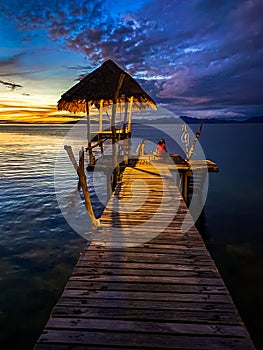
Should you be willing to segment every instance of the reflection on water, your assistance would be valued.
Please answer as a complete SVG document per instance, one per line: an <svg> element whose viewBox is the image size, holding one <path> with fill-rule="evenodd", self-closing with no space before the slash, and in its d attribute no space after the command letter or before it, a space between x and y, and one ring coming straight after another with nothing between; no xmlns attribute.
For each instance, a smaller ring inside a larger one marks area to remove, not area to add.
<svg viewBox="0 0 263 350"><path fill-rule="evenodd" d="M6 126L0 126L0 279L0 324L1 330L0 349L31 349L43 327L56 300L59 296L85 242L69 226L62 215L57 203L54 186L54 165L63 140L70 126ZM261 183L262 165L260 152L263 147L262 131L263 125L205 125L200 139L207 158L216 161L221 171L217 174L211 174L209 181L210 185L205 210L199 221L199 227L205 231L208 246L246 324L258 349L263 347L263 322L261 317L263 310L263 260L262 256L263 240L261 225L263 193ZM169 152L174 154L181 151L169 136L173 131L170 125L163 127L166 135L152 129L149 138L155 142L162 137L166 139ZM62 167L61 173L66 187L70 182L69 200L64 207L74 205L74 201L79 200L74 181ZM101 175L96 178L96 190L104 194L105 179ZM147 138L147 129L139 127L133 130L138 138ZM98 214L101 210L101 204L96 202L95 209ZM90 186L94 199L94 187Z"/></svg>
<svg viewBox="0 0 263 350"><path fill-rule="evenodd" d="M1 199L0 206L0 255L1 259L0 270L0 305L1 349L31 349L41 330L75 263L83 246L84 242L66 223L58 207L54 189L54 166L58 150L69 127L60 126L30 127L0 126L0 132L0 195Z"/></svg>
<svg viewBox="0 0 263 350"><path fill-rule="evenodd" d="M263 309L263 265L262 206L263 200L262 175L263 167L261 151L263 147L263 124L226 124L224 125L205 125L202 137L202 144L208 158L216 161L221 171L217 174L211 174L209 181L210 185L205 208L206 228L209 235L208 245L221 274L258 350L263 348L263 321L262 317Z"/></svg>

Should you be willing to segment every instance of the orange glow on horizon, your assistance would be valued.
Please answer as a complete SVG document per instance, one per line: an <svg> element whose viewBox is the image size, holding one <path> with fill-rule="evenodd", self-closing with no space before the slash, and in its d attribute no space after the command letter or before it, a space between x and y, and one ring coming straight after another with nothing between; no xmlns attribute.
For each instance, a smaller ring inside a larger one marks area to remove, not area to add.
<svg viewBox="0 0 263 350"><path fill-rule="evenodd" d="M41 99L36 96L23 96L15 94L13 95L4 93L0 95L0 124L13 123L64 123L78 120L83 118L83 114L81 115L73 115L66 111L58 111L56 106L56 102L52 101L51 98L47 98L48 102L52 103L41 103L43 100L43 96Z"/></svg>
<svg viewBox="0 0 263 350"><path fill-rule="evenodd" d="M81 118L81 116L73 116L65 111L62 112L57 110L57 101L59 98L59 93L48 92L46 88L41 91L36 86L36 90L34 94L30 93L24 93L20 89L13 91L0 86L0 124L13 123L64 123Z"/></svg>

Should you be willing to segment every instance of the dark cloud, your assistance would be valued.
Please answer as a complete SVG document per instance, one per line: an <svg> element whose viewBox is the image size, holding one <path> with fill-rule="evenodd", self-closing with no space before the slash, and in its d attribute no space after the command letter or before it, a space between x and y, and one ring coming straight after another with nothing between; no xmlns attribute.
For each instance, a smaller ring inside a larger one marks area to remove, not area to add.
<svg viewBox="0 0 263 350"><path fill-rule="evenodd" d="M260 86L263 76L262 64L263 48L263 23L261 16L263 9L263 0L193 0L189 1L171 0L165 2L161 0L152 0L134 12L122 9L119 16L110 11L110 2L97 0L93 1L78 1L70 0L66 2L60 0L48 2L37 0L25 2L11 0L0 6L0 10L7 18L15 20L18 28L23 31L43 29L51 39L71 50L83 53L93 68L109 57L128 70L158 102L181 104L184 108L222 108L220 106L244 106L244 114L251 110L259 110L263 106ZM241 110L230 112L241 114Z"/></svg>
<svg viewBox="0 0 263 350"><path fill-rule="evenodd" d="M19 64L20 61L22 56L24 55L22 54L15 54L17 55L13 55L8 57L0 58L0 68L2 68L10 66L14 66L18 64Z"/></svg>
<svg viewBox="0 0 263 350"><path fill-rule="evenodd" d="M23 87L19 84L18 84L11 82L4 81L0 80L0 84L1 84L8 88L12 90L14 90L18 88L22 88Z"/></svg>
<svg viewBox="0 0 263 350"><path fill-rule="evenodd" d="M17 79L20 77L28 77L28 76L32 77L32 75L36 73L36 70L34 66L34 70L27 67L24 67L23 62L25 59L25 53L19 53L21 54L17 54L2 58L0 58L0 77L7 79L14 77ZM24 70L24 69L28 69L29 70Z"/></svg>

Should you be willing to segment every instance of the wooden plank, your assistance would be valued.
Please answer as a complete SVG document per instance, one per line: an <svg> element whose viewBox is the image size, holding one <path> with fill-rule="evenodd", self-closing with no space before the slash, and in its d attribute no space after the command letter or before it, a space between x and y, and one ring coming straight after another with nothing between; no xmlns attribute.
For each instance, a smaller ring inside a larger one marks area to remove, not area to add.
<svg viewBox="0 0 263 350"><path fill-rule="evenodd" d="M177 242L169 244L156 241L151 241L151 243L145 243L138 247L137 248L137 249L144 248L148 248L150 252L151 251L156 251L159 249L174 250L176 251L181 250L185 250L189 249L193 251L203 251L204 249L204 245L205 244L200 241L195 240L194 242L190 242L186 239L182 240L178 239ZM95 250L97 251L105 249L116 249L113 247L107 247L106 244L102 243L100 244L91 244L88 248L84 248L84 252L88 254L89 251ZM126 248L122 248L125 250L129 248L134 249L134 247L124 247ZM201 244L197 243L202 243L202 246Z"/></svg>
<svg viewBox="0 0 263 350"><path fill-rule="evenodd" d="M164 277L181 277L186 278L184 277L201 278L219 278L217 272L209 270L207 271L183 270L161 270L157 268L153 270L151 269L135 269L127 268L121 267L123 268L115 267L114 269L111 267L106 268L100 267L101 268L88 267L80 267L76 268L73 272L73 276L97 275L114 276L124 276L122 275L131 276L153 276L157 277L161 275Z"/></svg>
<svg viewBox="0 0 263 350"><path fill-rule="evenodd" d="M237 325L243 325L242 321L236 312L226 311L222 312L206 310L182 310L160 309L144 309L112 307L104 307L103 305L99 307L63 306L56 304L53 310L52 314L56 316L71 317L97 318L114 319L143 320L154 321L158 319L158 322L168 321L171 322L189 322L198 324L201 323L215 324L219 323Z"/></svg>
<svg viewBox="0 0 263 350"><path fill-rule="evenodd" d="M74 280L70 279L67 283L65 289L83 289L87 291L93 290L102 291L108 290L109 291L136 291L153 292L157 291L158 292L189 293L197 293L220 294L227 294L226 286L219 286L209 285L211 286L203 285L187 285L182 282L184 284L171 284L149 283L147 284L143 283L143 277L140 283L114 282L88 281L78 280Z"/></svg>
<svg viewBox="0 0 263 350"><path fill-rule="evenodd" d="M192 241L190 241L183 237L182 238L178 237L175 242L171 242L171 244L164 243L153 240L149 243L145 243L135 249L147 248L150 250L162 249L173 250L183 250L190 249L194 251L204 250L204 243L200 240L195 239ZM110 249L115 249L112 247L107 247L106 244L95 244L91 243L89 246L84 248L84 250L88 255L88 251L97 250L97 251L105 249L105 248ZM197 243L202 243L202 245L197 245ZM130 247L126 247L125 250L129 248ZM133 249L134 247L130 248Z"/></svg>
<svg viewBox="0 0 263 350"><path fill-rule="evenodd" d="M169 244L169 241L172 249L174 245L186 245L190 248L197 248L201 247L204 248L204 243L197 237L188 238L185 236L181 236L175 234L171 234L167 233L167 236L161 235L157 235L153 238L150 241L151 246L154 248L154 244ZM103 246L107 247L107 241L110 240L114 241L114 237L118 237L118 234L112 234L109 232L104 232L92 237L92 241L91 246ZM141 244L137 247L139 247L149 243L149 241L145 243L145 237L141 237L143 236L135 233L133 236L129 235L124 236L123 234L121 238L123 242L128 241L137 241ZM105 238L105 243L101 238L101 242L97 242L96 243L96 239L99 241L100 237Z"/></svg>
<svg viewBox="0 0 263 350"><path fill-rule="evenodd" d="M73 344L75 345L65 343L63 344L59 344L58 342L52 343L43 342L39 342L34 349L35 350L73 350L71 349L78 350L85 350L89 349L88 345L83 345ZM98 346L92 346L90 349L94 350L107 350L112 349L114 348L110 347L106 346L107 347L102 346L96 347ZM126 349L134 350L138 350L138 346L137 348L118 347L118 350L128 350Z"/></svg>
<svg viewBox="0 0 263 350"><path fill-rule="evenodd" d="M230 312L236 313L234 306L230 303L223 303L211 302L207 303L203 301L199 302L189 301L169 301L157 299L153 300L113 299L104 299L104 300L93 298L86 298L85 296L81 298L65 297L61 297L57 303L57 306L67 306L77 308L83 308L81 307L90 308L100 307L107 308L112 308L149 310L176 310L176 313L180 311L188 311L186 312L194 311L225 312L223 313Z"/></svg>
<svg viewBox="0 0 263 350"><path fill-rule="evenodd" d="M77 318L79 319L65 318L51 318L47 324L47 329L61 329L84 330L90 330L131 332L135 332L155 334L163 334L194 335L219 336L248 337L248 332L244 327L240 326L223 325L191 324L184 323L178 324L163 322L153 322L122 320L89 319L85 319Z"/></svg>
<svg viewBox="0 0 263 350"><path fill-rule="evenodd" d="M146 274L149 270L153 275L156 270L159 274L163 274L163 272L168 271L172 273L175 271L198 272L202 273L217 272L217 268L212 265L212 267L202 266L190 264L184 265L177 264L151 263L135 263L131 262L127 265L118 263L120 262L107 261L79 260L73 272L74 275L75 269L82 268L109 268L114 271L117 269L130 269L143 270Z"/></svg>
<svg viewBox="0 0 263 350"><path fill-rule="evenodd" d="M110 291L100 290L98 293L98 290L88 290L90 291L83 290L65 289L61 297L83 298L84 297L88 299L90 298L105 299L118 299L141 300L150 300L155 301L155 300L178 301L184 301L201 302L203 301L207 303L212 302L217 302L218 304L225 303L231 303L232 301L228 294L207 294L203 293L201 294L180 293L166 292L168 293L157 292L153 292L145 291L147 292L125 291Z"/></svg>
<svg viewBox="0 0 263 350"><path fill-rule="evenodd" d="M209 258L210 257L205 255L203 256L198 255L189 253L188 255L178 256L170 254L168 257L166 254L159 254L157 253L149 255L136 253L138 254L128 253L122 255L117 252L113 253L115 252L110 253L104 252L99 253L95 252L90 252L87 256L87 254L81 256L79 260L85 261L83 260L104 261L112 261L127 262L125 263L131 262L146 263L153 262L151 263L182 264L190 264L197 263L201 266L202 265L214 266L214 265Z"/></svg>
<svg viewBox="0 0 263 350"><path fill-rule="evenodd" d="M95 281L106 282L110 280L110 282L136 283L140 282L143 278L145 284L157 283L173 285L174 284L181 284L183 283L187 285L204 285L209 286L207 285L218 286L225 286L221 278L205 278L185 277L187 276L182 277L160 276L147 276L143 274L134 276L132 275L127 275L92 275L74 276L70 277L70 281Z"/></svg>
<svg viewBox="0 0 263 350"><path fill-rule="evenodd" d="M101 246L100 248L96 246L92 245L86 250L86 254L88 258L90 252L96 252L102 253L115 252L113 253L119 252L122 254L126 253L143 254L151 254L149 255L156 254L158 251L158 254L174 255L179 256L177 255L183 256L194 255L199 256L199 255L203 256L210 257L210 254L206 251L205 251L203 247L194 247L196 248L179 246L164 248L158 244L158 248L152 248L152 244L151 246L145 246L137 248L133 247L117 248L111 247L104 249Z"/></svg>
<svg viewBox="0 0 263 350"><path fill-rule="evenodd" d="M49 342L53 343L55 341L61 344L79 344L91 346L93 345L97 346L112 347L116 349L124 344L128 344L127 348L133 347L137 347L137 349L147 349L151 348L158 349L174 349L217 350L227 349L242 350L247 349L245 350L253 349L250 342L246 339L222 337L215 337L211 338L204 336L191 337L185 336L176 336L169 334L161 335L151 334L150 338L147 334L143 334L137 333L135 337L132 334L128 333L90 331L82 332L76 332L68 330L63 330L59 331L55 330L47 330L40 338L40 342Z"/></svg>

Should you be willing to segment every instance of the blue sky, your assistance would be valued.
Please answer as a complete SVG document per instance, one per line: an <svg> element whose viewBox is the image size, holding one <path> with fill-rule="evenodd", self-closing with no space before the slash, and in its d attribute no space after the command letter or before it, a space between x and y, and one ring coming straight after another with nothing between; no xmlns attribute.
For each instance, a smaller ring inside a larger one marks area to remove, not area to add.
<svg viewBox="0 0 263 350"><path fill-rule="evenodd" d="M89 1L77 0L61 1L27 0L10 0L0 5L0 119L7 115L12 118L14 110L21 118L28 112L38 115L53 113L61 94L74 84L75 80L96 68L105 60L110 58L133 76L152 97L156 102L180 115L188 115L194 117L223 117L227 118L263 115L262 81L263 77L263 4L262 0L179 0L171 0L103 1L99 0ZM6 83L14 83L22 86L14 89Z"/></svg>

